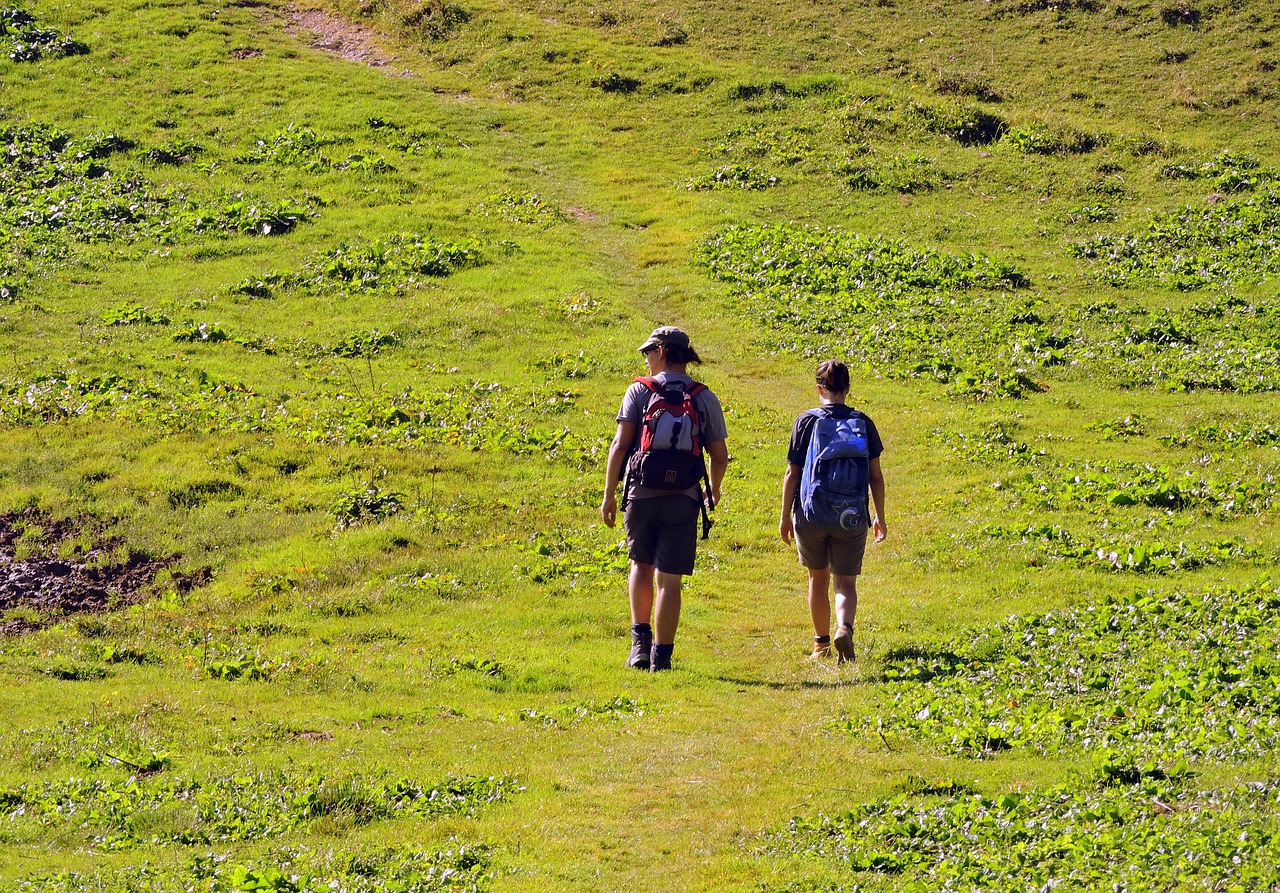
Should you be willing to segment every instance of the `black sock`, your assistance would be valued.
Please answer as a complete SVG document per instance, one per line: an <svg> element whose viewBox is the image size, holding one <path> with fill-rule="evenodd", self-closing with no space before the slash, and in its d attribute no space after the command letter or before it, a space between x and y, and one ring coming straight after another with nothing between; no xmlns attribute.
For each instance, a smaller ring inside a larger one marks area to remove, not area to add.
<svg viewBox="0 0 1280 893"><path fill-rule="evenodd" d="M815 635L814 637L815 643L820 645L825 644L830 644L832 638L828 635L820 636Z"/></svg>

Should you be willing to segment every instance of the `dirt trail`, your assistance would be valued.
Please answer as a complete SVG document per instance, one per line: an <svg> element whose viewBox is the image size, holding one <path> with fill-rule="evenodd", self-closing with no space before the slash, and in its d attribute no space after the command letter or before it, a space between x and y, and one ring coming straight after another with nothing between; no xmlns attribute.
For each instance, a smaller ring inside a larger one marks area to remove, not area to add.
<svg viewBox="0 0 1280 893"><path fill-rule="evenodd" d="M379 46L376 31L323 10L306 9L290 6L285 11L287 31L292 35L306 41L312 48L331 53L350 61L360 62L373 67L387 67L398 60ZM399 76L413 76L413 72L406 70L390 72Z"/></svg>

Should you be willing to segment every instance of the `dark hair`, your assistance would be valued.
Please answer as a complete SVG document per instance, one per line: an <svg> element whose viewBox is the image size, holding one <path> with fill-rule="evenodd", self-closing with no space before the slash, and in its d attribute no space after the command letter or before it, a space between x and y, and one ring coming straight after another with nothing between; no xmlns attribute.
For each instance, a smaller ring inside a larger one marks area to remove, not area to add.
<svg viewBox="0 0 1280 893"><path fill-rule="evenodd" d="M833 394L843 394L848 392L850 387L850 377L848 367L844 362L837 360L825 360L818 365L816 373L816 382L818 386Z"/></svg>
<svg viewBox="0 0 1280 893"><path fill-rule="evenodd" d="M662 345L665 350L666 361L668 365L678 366L690 363L695 363L700 364L702 361L692 346L684 346L669 344Z"/></svg>

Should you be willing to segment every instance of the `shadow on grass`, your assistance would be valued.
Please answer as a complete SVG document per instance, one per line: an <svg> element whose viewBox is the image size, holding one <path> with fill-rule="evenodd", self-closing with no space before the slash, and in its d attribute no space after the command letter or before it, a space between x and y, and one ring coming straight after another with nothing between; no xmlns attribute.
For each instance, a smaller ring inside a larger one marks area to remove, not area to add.
<svg viewBox="0 0 1280 893"><path fill-rule="evenodd" d="M971 655L962 655L945 648L933 648L917 645L909 645L888 651L883 657L882 670L867 681L879 683L888 682L909 682L924 683L934 679L951 677L965 674L982 661Z"/></svg>
<svg viewBox="0 0 1280 893"><path fill-rule="evenodd" d="M708 679L743 688L765 689L777 691L800 691L818 689L833 689L853 687L866 684L869 680L862 678L841 678L828 680L804 680L792 682L744 678L720 675L722 676L707 676Z"/></svg>

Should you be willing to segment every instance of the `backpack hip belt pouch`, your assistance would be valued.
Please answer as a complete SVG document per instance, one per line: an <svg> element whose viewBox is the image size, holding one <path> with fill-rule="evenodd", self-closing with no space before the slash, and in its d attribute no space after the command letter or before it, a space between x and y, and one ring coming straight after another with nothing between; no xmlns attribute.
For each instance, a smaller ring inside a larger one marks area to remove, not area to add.
<svg viewBox="0 0 1280 893"><path fill-rule="evenodd" d="M810 412L817 417L802 472L799 494L799 506L805 522L855 531L870 524L868 500L869 474L869 456L865 419L857 416L844 419L831 418L817 409Z"/></svg>

